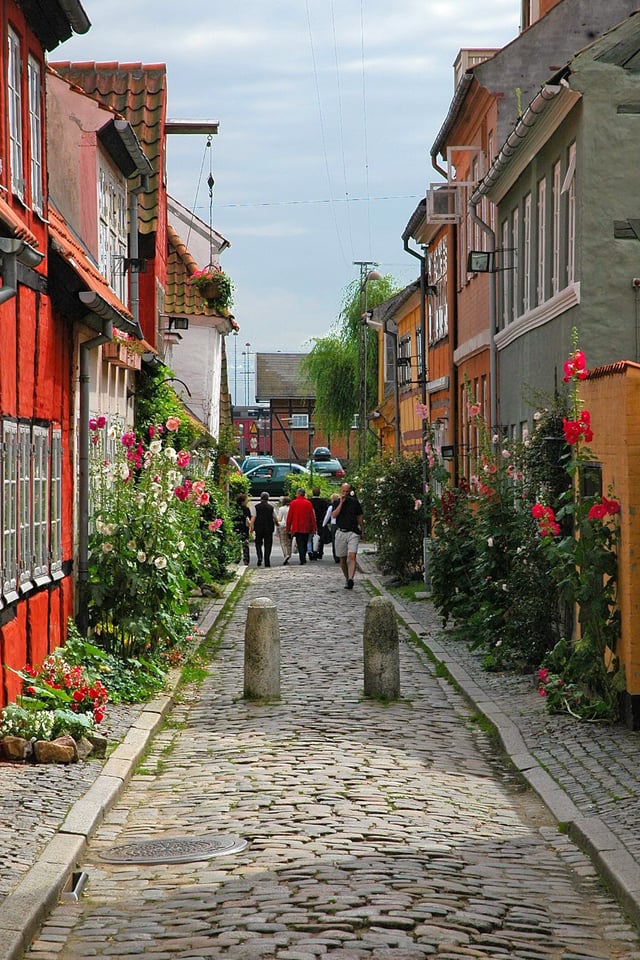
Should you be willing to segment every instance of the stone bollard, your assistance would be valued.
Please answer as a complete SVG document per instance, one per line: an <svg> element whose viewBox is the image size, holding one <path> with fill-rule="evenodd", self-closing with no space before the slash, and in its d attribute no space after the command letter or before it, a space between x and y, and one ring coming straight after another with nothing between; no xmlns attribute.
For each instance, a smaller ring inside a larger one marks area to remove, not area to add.
<svg viewBox="0 0 640 960"><path fill-rule="evenodd" d="M364 670L364 694L368 697L392 701L400 696L399 648L397 621L392 602L385 597L375 597L368 602L365 615L363 638Z"/></svg>
<svg viewBox="0 0 640 960"><path fill-rule="evenodd" d="M244 698L261 699L278 698L280 694L280 637L276 605L271 599L264 597L254 599L249 605L245 629L244 668Z"/></svg>

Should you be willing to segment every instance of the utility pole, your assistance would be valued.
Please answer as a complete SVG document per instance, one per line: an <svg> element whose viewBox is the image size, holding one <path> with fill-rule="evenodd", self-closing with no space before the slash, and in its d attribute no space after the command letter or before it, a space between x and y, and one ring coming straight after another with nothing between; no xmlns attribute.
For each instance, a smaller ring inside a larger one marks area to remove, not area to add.
<svg viewBox="0 0 640 960"><path fill-rule="evenodd" d="M381 279L381 275L373 268L378 266L377 262L363 261L356 261L352 263L360 268L359 294L361 311L360 318L358 359L359 365L358 427L358 463L360 467L366 460L367 438L367 414L368 410L367 389L368 357L367 353L368 341L368 327L366 321L368 308L367 297L367 284L369 280Z"/></svg>

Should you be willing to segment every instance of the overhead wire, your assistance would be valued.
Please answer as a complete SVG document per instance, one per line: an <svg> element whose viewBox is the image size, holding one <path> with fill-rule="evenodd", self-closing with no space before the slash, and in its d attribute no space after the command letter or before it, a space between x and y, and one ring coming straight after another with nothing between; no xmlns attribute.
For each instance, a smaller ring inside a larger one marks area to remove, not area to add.
<svg viewBox="0 0 640 960"><path fill-rule="evenodd" d="M305 1L309 39L318 108L321 137L325 167L326 174L334 224L338 246L343 258L347 263L347 258L343 246L337 219L336 211L333 201L333 193L327 146L318 75L309 5L309 0Z"/></svg>
<svg viewBox="0 0 640 960"><path fill-rule="evenodd" d="M334 0L331 0L330 7L335 66L338 103L339 140L342 163L342 169L344 184L344 198L347 202L346 212L347 228L349 241L350 255L351 260L354 256L354 250L352 228L349 203L349 192L346 161L344 134L344 123L342 89L341 87L335 13Z"/></svg>
<svg viewBox="0 0 640 960"><path fill-rule="evenodd" d="M191 212L191 219L188 226L187 235L185 243L188 249L190 239L191 231L195 217L195 211L197 207L197 203L207 154L207 149L211 147L211 135L208 135L207 141L204 148L202 158L194 199L190 212ZM211 168L211 159L210 161L210 170Z"/></svg>
<svg viewBox="0 0 640 960"><path fill-rule="evenodd" d="M365 191L368 198L370 194L369 173L368 140L367 104L366 93L365 41L364 18L364 0L360 0L360 20L361 42L361 64L362 86L362 106L363 128L364 161L365 183ZM369 255L371 255L372 249L371 209L369 203L367 210L367 220L369 247Z"/></svg>

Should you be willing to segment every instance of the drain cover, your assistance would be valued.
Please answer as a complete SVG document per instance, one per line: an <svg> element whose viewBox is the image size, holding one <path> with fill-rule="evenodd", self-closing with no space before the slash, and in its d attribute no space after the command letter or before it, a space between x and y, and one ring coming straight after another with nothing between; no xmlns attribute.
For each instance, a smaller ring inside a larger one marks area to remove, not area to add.
<svg viewBox="0 0 640 960"><path fill-rule="evenodd" d="M182 863L207 859L217 856L239 852L247 846L247 841L235 835L212 835L201 837L170 837L125 844L114 847L100 855L102 860L113 863L139 863L144 864L167 863Z"/></svg>

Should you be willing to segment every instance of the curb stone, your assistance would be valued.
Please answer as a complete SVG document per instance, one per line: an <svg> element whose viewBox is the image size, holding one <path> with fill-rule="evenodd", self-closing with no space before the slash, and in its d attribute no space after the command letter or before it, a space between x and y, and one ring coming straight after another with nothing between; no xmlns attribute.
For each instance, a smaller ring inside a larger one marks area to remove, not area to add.
<svg viewBox="0 0 640 960"><path fill-rule="evenodd" d="M390 596L399 619L420 639L421 644L445 667L468 700L495 728L503 751L530 787L539 797L557 822L565 827L570 837L591 859L601 877L634 923L640 926L640 865L625 846L614 834L600 817L584 817L561 784L554 780L526 748L524 739L518 726L470 676L456 659L452 657L408 607L395 597ZM375 572L372 560L365 552L358 555L359 569L383 595L388 593Z"/></svg>
<svg viewBox="0 0 640 960"><path fill-rule="evenodd" d="M180 669L170 672L168 682L169 693L159 695L145 705L122 741L109 756L97 777L81 798L73 804L56 833L40 853L36 861L16 887L0 904L0 960L21 960L46 918L58 901L84 854L88 841L102 822L104 815L116 801L130 779L140 758L173 705L173 696L180 677ZM197 626L206 637L216 624L231 594L248 569L240 565L235 570L235 577L226 584L220 598L206 601L206 611Z"/></svg>

